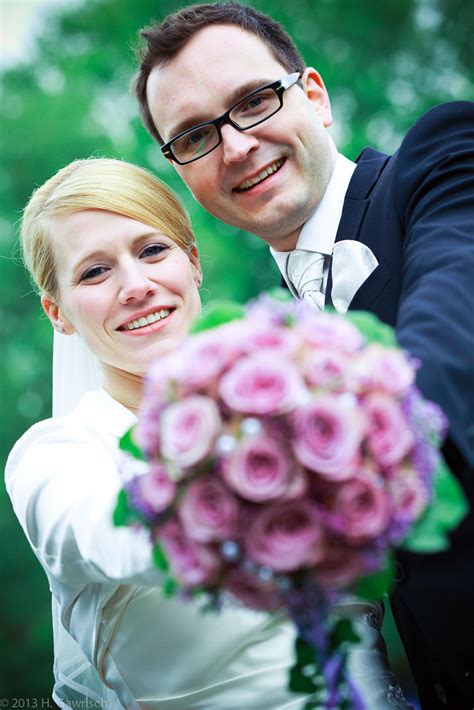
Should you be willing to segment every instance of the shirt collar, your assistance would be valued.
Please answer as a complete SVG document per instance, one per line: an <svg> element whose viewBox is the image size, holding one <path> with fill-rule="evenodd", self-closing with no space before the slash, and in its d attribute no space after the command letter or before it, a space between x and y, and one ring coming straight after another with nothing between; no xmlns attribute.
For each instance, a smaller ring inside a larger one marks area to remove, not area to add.
<svg viewBox="0 0 474 710"><path fill-rule="evenodd" d="M356 167L354 163L338 152L333 173L323 197L312 214L302 228L296 246L298 248L325 254L331 255L333 250L344 202L346 192L353 173ZM283 276L286 277L286 265L288 257L291 251L277 251L270 247L270 252Z"/></svg>

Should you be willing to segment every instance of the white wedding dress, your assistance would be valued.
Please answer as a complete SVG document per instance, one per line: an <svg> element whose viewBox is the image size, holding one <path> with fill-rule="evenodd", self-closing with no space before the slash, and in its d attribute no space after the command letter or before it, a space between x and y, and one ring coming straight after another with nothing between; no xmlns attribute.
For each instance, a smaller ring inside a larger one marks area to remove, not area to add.
<svg viewBox="0 0 474 710"><path fill-rule="evenodd" d="M113 528L112 513L121 483L117 468L119 436L136 421L134 415L102 390L86 393L71 413L41 422L30 429L16 444L7 462L6 485L16 513L34 552L48 575L52 593L55 657L53 698L61 708L80 707L137 710L296 710L304 707L305 698L287 691L287 675L293 661L294 630L283 614L273 616L240 608L229 608L218 614L203 614L196 604L165 598L160 591L161 575L152 563L150 544L146 535L127 528ZM380 631L381 615L379 606L348 601L340 611L357 619L356 626L363 643L348 654L349 671L369 710L380 710L407 707L388 664Z"/></svg>

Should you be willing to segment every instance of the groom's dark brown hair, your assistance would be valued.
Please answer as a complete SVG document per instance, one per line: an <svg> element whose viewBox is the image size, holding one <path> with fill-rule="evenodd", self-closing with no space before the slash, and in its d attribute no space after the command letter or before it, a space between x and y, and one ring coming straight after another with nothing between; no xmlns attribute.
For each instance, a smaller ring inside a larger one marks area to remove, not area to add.
<svg viewBox="0 0 474 710"><path fill-rule="evenodd" d="M194 5L186 7L175 13L168 15L163 22L143 29L140 34L146 41L146 46L138 52L140 64L133 86L138 101L143 122L152 137L160 143L164 142L153 121L148 105L146 93L147 81L152 70L157 66L164 65L175 57L194 35L201 30L213 24L228 25L235 25L246 31L254 34L268 47L275 58L288 72L304 72L305 64L292 39L278 22L251 7L234 2L223 3Z"/></svg>

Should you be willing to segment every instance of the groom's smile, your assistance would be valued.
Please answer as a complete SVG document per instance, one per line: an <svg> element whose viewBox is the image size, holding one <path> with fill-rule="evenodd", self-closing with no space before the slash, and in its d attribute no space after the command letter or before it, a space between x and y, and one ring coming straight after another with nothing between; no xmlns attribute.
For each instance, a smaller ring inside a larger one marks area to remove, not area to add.
<svg viewBox="0 0 474 710"><path fill-rule="evenodd" d="M262 87L291 75L258 37L235 26L227 25L214 25L198 32L171 61L152 70L147 85L148 104L154 121L165 142L175 138L181 130L198 127L192 138L197 151L187 164L172 163L195 197L207 210L223 221L258 235L277 249L286 250L293 247L301 228L324 194L332 172L336 153L334 145L326 130L332 119L326 91L315 69L308 68L297 83L292 82L282 93L282 104L267 118L247 129L240 130L228 122L220 127L221 142L211 151L199 157L200 141L207 138L205 122L213 121L231 108L235 102L232 97L244 98L246 86Z"/></svg>

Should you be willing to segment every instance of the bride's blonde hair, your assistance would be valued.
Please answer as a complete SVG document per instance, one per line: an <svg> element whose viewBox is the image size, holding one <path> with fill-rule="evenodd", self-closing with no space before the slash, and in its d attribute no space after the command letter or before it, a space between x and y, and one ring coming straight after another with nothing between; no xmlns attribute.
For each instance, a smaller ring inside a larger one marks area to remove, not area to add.
<svg viewBox="0 0 474 710"><path fill-rule="evenodd" d="M195 246L195 239L188 215L177 197L160 180L145 169L123 161L104 158L90 158L74 161L60 170L33 193L24 211L21 228L21 239L24 262L41 292L57 301L59 295L54 256L49 235L56 217L90 209L104 210L137 220L150 226L171 239L189 254Z"/></svg>

